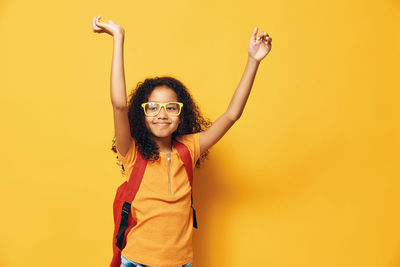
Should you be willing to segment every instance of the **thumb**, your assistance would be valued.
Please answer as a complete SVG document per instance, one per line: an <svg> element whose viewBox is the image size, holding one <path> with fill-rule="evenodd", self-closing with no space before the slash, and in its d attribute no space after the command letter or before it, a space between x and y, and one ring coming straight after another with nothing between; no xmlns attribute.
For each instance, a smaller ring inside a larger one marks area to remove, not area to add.
<svg viewBox="0 0 400 267"><path fill-rule="evenodd" d="M115 24L112 20L111 20L108 21L112 23Z"/></svg>

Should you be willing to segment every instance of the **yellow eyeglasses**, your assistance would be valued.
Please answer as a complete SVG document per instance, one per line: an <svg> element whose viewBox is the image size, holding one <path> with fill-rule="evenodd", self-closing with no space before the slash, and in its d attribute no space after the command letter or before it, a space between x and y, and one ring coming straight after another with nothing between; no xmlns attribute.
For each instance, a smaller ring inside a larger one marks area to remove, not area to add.
<svg viewBox="0 0 400 267"><path fill-rule="evenodd" d="M143 109L146 116L154 116L158 115L161 110L161 107L165 107L164 108L168 115L173 116L179 116L181 112L183 104L184 103L178 102L167 102L163 103L159 102L145 102L147 103L142 103L141 106Z"/></svg>

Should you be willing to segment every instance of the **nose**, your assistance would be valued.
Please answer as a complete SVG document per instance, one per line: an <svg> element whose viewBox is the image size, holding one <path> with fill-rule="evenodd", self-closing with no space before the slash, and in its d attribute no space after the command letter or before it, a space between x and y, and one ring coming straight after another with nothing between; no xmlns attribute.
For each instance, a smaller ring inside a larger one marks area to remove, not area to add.
<svg viewBox="0 0 400 267"><path fill-rule="evenodd" d="M168 114L167 114L165 109L163 105L160 109L158 116L165 117L167 117Z"/></svg>

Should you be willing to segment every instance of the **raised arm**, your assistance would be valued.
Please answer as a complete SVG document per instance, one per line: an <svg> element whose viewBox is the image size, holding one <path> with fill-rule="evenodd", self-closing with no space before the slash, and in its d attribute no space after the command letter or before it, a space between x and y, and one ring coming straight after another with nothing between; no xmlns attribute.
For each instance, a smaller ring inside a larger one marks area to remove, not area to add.
<svg viewBox="0 0 400 267"><path fill-rule="evenodd" d="M264 32L261 32L257 38L258 27L255 27L251 35L248 52L248 57L245 69L243 75L226 111L206 130L200 133L200 152L201 154L218 142L239 118L240 118L245 106L251 90L260 61L270 52L272 38Z"/></svg>
<svg viewBox="0 0 400 267"><path fill-rule="evenodd" d="M111 73L110 90L111 101L113 109L116 144L117 148L121 155L125 156L131 145L133 140L130 133L130 126L128 118L128 113L125 78L124 72L123 49L124 39L125 33L123 28L109 19L109 23L100 22L100 16L98 16L93 19L93 30L94 32L110 34L113 38L113 52Z"/></svg>

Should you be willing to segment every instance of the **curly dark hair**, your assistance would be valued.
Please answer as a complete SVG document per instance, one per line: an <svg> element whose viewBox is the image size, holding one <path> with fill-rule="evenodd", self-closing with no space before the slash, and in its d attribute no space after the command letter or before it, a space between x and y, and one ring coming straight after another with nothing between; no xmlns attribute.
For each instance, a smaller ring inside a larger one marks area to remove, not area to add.
<svg viewBox="0 0 400 267"><path fill-rule="evenodd" d="M159 159L159 148L156 142L150 137L151 133L147 128L145 124L144 112L141 108L141 104L148 101L148 98L156 86L166 86L174 90L178 97L178 101L184 104L180 115L180 123L176 131L172 133L172 139L181 135L196 133L205 130L213 123L207 118L202 115L198 106L192 97L185 85L177 79L170 76L165 76L159 77L157 76L153 78L146 78L143 82L139 82L136 87L131 93L129 97L128 112L128 117L130 124L130 129L131 135L145 159L152 161L155 161ZM207 158L209 151L205 150L197 161L195 165L196 168L200 168L200 160L203 161ZM116 144L116 139L115 135L112 141L112 146L111 150L115 153L117 153ZM125 170L123 164L117 164L121 166L123 175L125 174ZM118 162L121 163L120 159L117 157Z"/></svg>

